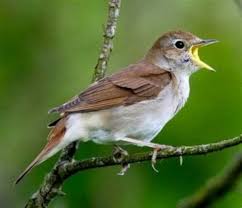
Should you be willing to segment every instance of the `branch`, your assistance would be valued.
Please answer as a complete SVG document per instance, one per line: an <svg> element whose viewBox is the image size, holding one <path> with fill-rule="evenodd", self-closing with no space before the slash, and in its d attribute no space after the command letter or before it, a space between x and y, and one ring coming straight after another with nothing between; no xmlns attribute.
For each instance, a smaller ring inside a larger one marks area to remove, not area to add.
<svg viewBox="0 0 242 208"><path fill-rule="evenodd" d="M69 145L63 150L59 159L52 170L47 176L44 180L38 191L34 193L27 203L25 207L32 208L47 207L51 200L57 195L62 195L61 188L63 181L59 181L58 184L53 184L52 181L54 179L59 178L59 176L56 172L57 168L62 164L68 164L72 161L76 151L79 145L79 142L74 142ZM121 2L121 0L109 0L108 16L106 26L103 37L104 37L103 45L95 68L93 77L93 81L96 81L104 77L107 69L107 65L112 51L113 45L112 41L115 36L116 31L117 19L118 19Z"/></svg>
<svg viewBox="0 0 242 208"><path fill-rule="evenodd" d="M121 0L110 0L109 5L109 9L107 22L106 27L104 31L103 38L104 36L103 44L101 50L95 69L93 76L93 81L96 81L104 77L105 76L105 72L107 68L107 66L113 47L113 39L115 36L117 21L119 14L121 2Z"/></svg>
<svg viewBox="0 0 242 208"><path fill-rule="evenodd" d="M66 164L58 167L58 171L61 176L62 180L63 180L80 171L85 170L96 168L119 165L124 164L138 163L139 162L150 161L152 156L152 152L147 152L143 153L136 153L126 157L123 161L118 161L114 160L113 156L105 157L94 157L90 159L87 159L79 161L72 161L72 163ZM242 134L240 136L230 139L214 143L200 145L190 146L183 146L179 147L167 146L157 155L157 159L163 159L167 158L184 156L201 155L218 151L227 148L238 145L238 144L242 143Z"/></svg>
<svg viewBox="0 0 242 208"><path fill-rule="evenodd" d="M241 153L237 155L230 165L226 168L223 174L218 175L210 179L200 190L190 197L187 198L180 203L178 204L178 208L200 208L209 207L214 203L221 198L230 191L231 191L233 187L234 187L241 176L242 174L242 151Z"/></svg>
<svg viewBox="0 0 242 208"><path fill-rule="evenodd" d="M103 167L119 165L124 164L138 163L139 162L150 161L152 156L152 152L145 152L143 153L136 153L132 155L128 156L122 161L117 161L113 159L113 156L105 157L94 157L90 159L87 159L79 161L74 161L70 163L59 168L59 172L63 179L67 178L77 172L84 170L95 168L99 168ZM165 146L163 150L157 154L157 159L163 159L167 158L184 156L201 155L218 151L227 148L238 145L238 144L242 143L242 135L231 139L220 141L221 142L207 144L190 146L182 146L178 147L170 146Z"/></svg>
<svg viewBox="0 0 242 208"><path fill-rule="evenodd" d="M63 195L63 192L61 190L62 183L68 178L74 174L80 171L96 168L119 165L126 163L134 163L146 161L150 161L152 156L150 152L144 153L136 153L132 155L128 156L122 161L118 161L114 160L112 156L106 157L96 157L79 161L74 161L66 163L61 164L57 166L48 174L39 190L32 198L26 207L37 207L39 206L33 206L32 203L40 205L39 207L47 207L47 206L51 199L58 195ZM210 153L234 146L242 143L242 135L237 137L215 143L201 145L189 146L184 146L178 147L168 146L157 154L157 159L161 159L175 157L185 156L200 155Z"/></svg>

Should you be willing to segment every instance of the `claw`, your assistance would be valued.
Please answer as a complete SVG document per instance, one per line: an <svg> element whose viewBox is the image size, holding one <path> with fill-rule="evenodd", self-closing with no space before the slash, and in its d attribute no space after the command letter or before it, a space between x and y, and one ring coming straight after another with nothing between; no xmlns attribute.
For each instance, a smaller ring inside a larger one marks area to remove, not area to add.
<svg viewBox="0 0 242 208"><path fill-rule="evenodd" d="M118 174L116 175L124 176L122 175L126 175L125 174L130 167L130 164L126 163L128 164L122 164L122 168Z"/></svg>
<svg viewBox="0 0 242 208"><path fill-rule="evenodd" d="M158 173L159 172L156 168L155 166L156 162L157 155L158 153L161 149L159 146L157 149L156 147L153 151L151 162L152 169L156 172Z"/></svg>
<svg viewBox="0 0 242 208"><path fill-rule="evenodd" d="M156 169L155 164L153 161L151 164L153 170L157 173L159 173L159 171L160 170Z"/></svg>

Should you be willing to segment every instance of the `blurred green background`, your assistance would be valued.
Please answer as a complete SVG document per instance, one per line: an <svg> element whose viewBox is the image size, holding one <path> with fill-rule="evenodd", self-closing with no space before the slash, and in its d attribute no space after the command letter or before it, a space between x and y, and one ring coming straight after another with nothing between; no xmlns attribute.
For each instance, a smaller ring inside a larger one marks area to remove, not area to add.
<svg viewBox="0 0 242 208"><path fill-rule="evenodd" d="M57 155L38 167L16 187L12 185L15 178L37 154L45 143L48 132L46 124L55 118L51 115L47 115L47 111L52 107L61 104L86 87L90 82L102 41L102 32L107 14L107 1L93 0L55 0L51 1L43 0L0 0L0 123L1 128L0 151L0 207L22 207L30 195L37 189L45 174L49 171L56 160ZM115 71L132 63L142 57L152 44L155 39L168 30L179 29L190 31L203 38L217 38L221 43L202 49L201 54L202 58L217 70L216 74L202 70L192 76L191 81L191 94L188 102L185 107L164 129L154 141L172 145L189 145L213 142L239 135L242 130L242 15L233 0L205 0L201 1L185 0L133 0L122 2L121 13L108 73ZM235 147L224 151L203 156L189 157L184 158L184 164L180 167L178 159L170 159L158 163L159 174L153 171L149 163L133 164L125 176L116 176L121 167L113 167L83 171L66 181L63 190L67 193L66 197L56 199L49 207L54 208L67 208L71 207L142 208L174 207L179 200L191 194L209 178L221 171L224 167L241 148ZM84 158L110 154L112 146L102 146L91 143L80 144L77 158ZM241 182L237 188L213 207L225 208L230 207L236 208L242 206ZM145 151L147 148L127 147L130 152Z"/></svg>

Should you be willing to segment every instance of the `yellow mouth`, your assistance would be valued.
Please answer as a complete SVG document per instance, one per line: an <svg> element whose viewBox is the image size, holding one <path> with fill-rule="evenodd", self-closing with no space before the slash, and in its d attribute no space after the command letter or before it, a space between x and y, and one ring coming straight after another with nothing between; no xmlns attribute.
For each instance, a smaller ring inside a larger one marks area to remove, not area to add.
<svg viewBox="0 0 242 208"><path fill-rule="evenodd" d="M198 51L200 47L208 45L219 41L215 40L204 40L190 47L189 52L193 60L199 67L207 69L212 71L216 71L212 67L205 63L201 60L198 54Z"/></svg>

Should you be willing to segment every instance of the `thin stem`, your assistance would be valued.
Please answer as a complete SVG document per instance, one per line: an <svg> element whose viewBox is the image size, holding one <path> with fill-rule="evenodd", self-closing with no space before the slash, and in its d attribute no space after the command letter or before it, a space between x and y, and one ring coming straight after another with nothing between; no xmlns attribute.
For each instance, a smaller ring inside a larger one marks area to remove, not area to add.
<svg viewBox="0 0 242 208"><path fill-rule="evenodd" d="M95 69L93 76L93 82L98 80L104 77L106 71L110 56L111 53L113 48L113 39L115 36L117 24L117 22L119 15L120 10L121 0L111 0L109 3L109 9L107 22L106 26L104 30L103 38L103 43Z"/></svg>

